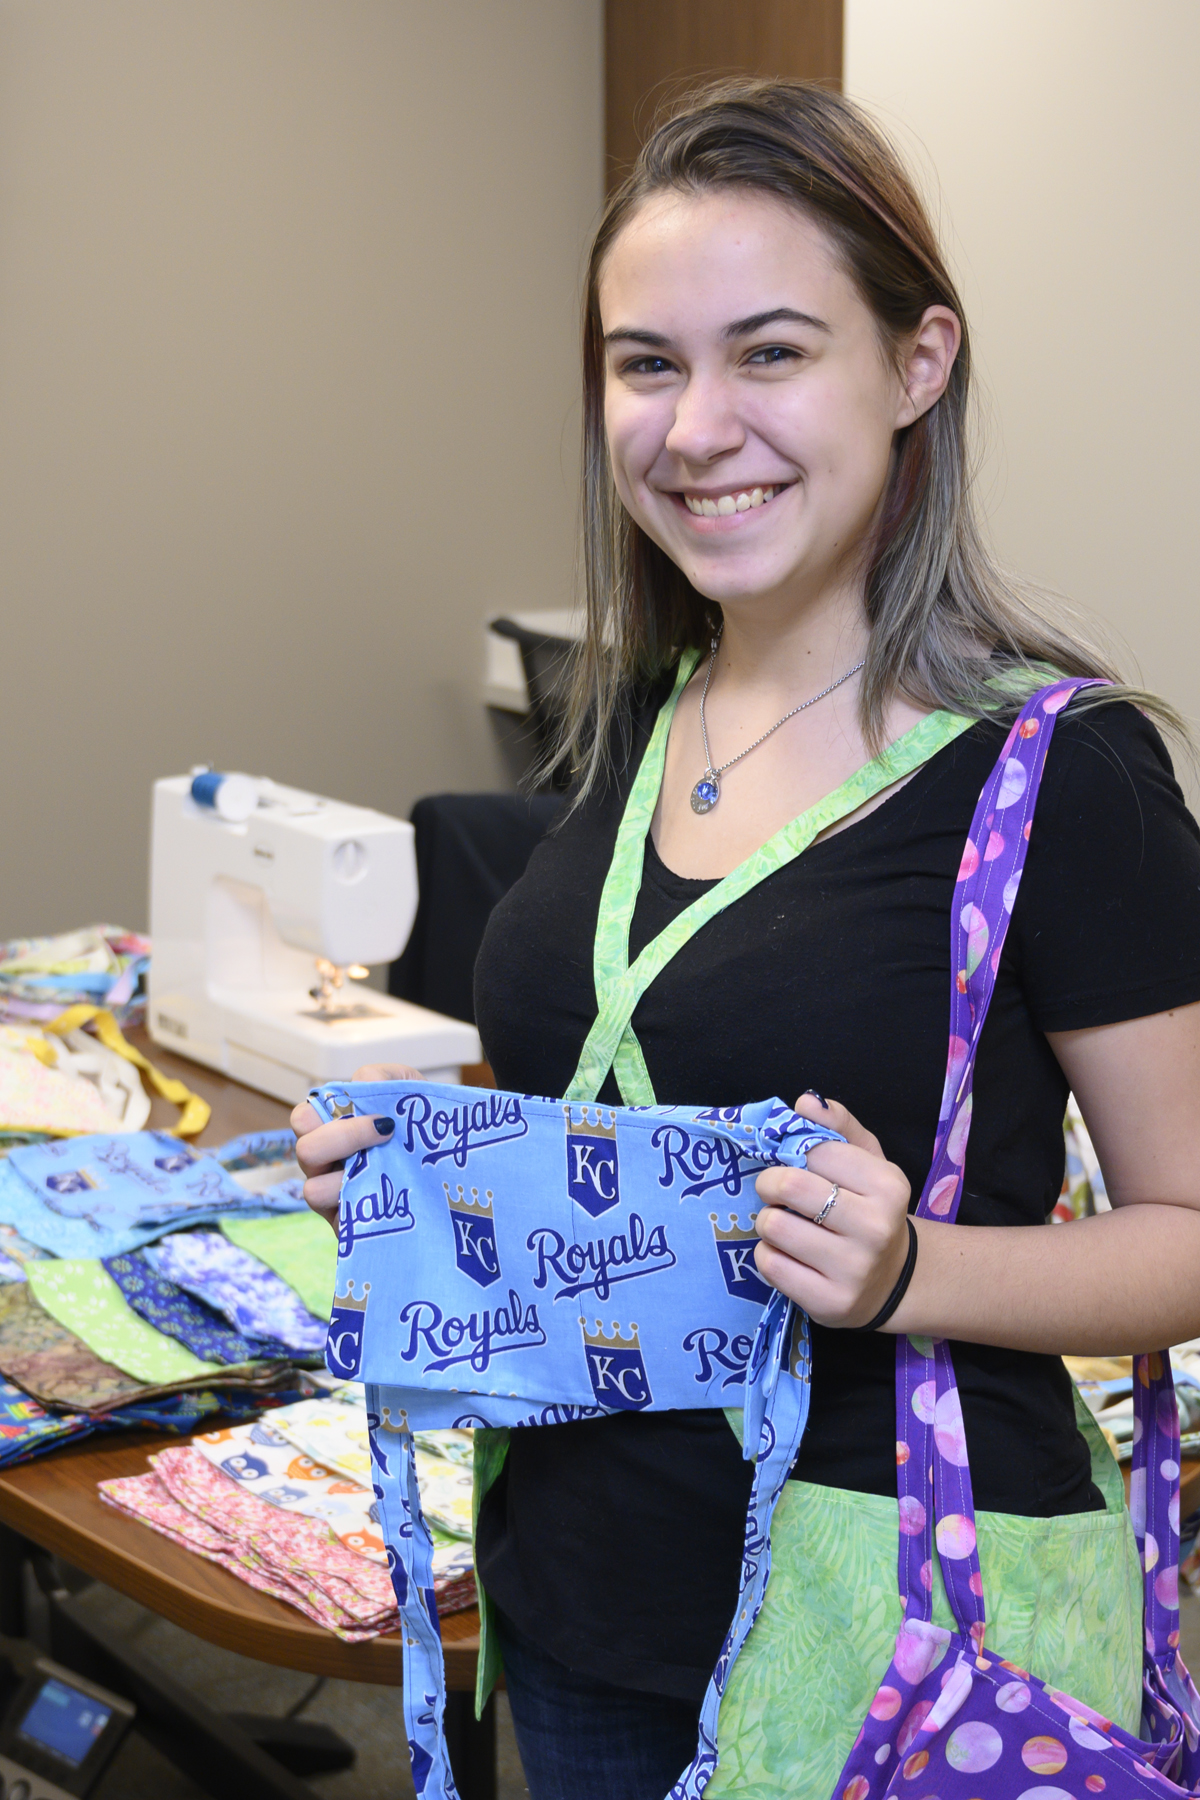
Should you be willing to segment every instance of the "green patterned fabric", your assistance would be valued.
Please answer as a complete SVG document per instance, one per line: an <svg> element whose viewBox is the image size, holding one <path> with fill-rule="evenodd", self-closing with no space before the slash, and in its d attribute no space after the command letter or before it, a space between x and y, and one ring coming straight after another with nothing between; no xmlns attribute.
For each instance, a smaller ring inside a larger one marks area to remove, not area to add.
<svg viewBox="0 0 1200 1800"><path fill-rule="evenodd" d="M771 1575L762 1612L733 1670L720 1713L718 1766L705 1800L828 1800L890 1660L902 1614L897 1582L898 1516L895 1499L789 1481L773 1515ZM992 1652L1074 1696L1134 1733L1140 1729L1141 1691L1142 1577L1119 1470L1086 1408L1077 1401L1076 1413L1092 1452L1094 1480L1106 1499L1106 1511L1039 1519L978 1512L978 1543L989 1622L986 1644ZM934 1621L952 1628L950 1609L935 1561Z"/></svg>
<svg viewBox="0 0 1200 1800"><path fill-rule="evenodd" d="M219 1366L199 1359L178 1342L155 1329L131 1310L116 1283L97 1259L50 1259L28 1264L29 1285L38 1303L60 1324L78 1336L97 1356L145 1384L158 1387L220 1371Z"/></svg>
<svg viewBox="0 0 1200 1800"><path fill-rule="evenodd" d="M943 712L929 714L875 759L858 770L843 784L785 827L681 913L643 950L631 967L628 962L629 929L642 881L646 835L658 801L670 727L678 700L699 659L699 651L682 658L672 693L660 711L622 816L600 903L594 954L594 973L599 1013L584 1045L577 1071L564 1098L574 1101L593 1101L612 1067L625 1105L649 1105L656 1101L646 1065L630 1023L640 998L669 961L709 920L802 853L823 832L914 771L971 726L971 719Z"/></svg>
<svg viewBox="0 0 1200 1800"><path fill-rule="evenodd" d="M221 1220L221 1230L234 1245L259 1259L281 1277L297 1294L306 1308L319 1319L328 1320L331 1311L337 1262L337 1237L323 1217L307 1209L302 1213L288 1213L253 1219L228 1216Z"/></svg>

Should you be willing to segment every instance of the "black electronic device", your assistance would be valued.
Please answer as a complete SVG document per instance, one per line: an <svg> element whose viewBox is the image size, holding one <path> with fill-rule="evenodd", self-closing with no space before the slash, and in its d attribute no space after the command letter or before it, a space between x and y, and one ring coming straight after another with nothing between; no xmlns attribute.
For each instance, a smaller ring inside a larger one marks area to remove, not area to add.
<svg viewBox="0 0 1200 1800"><path fill-rule="evenodd" d="M0 1800L78 1800L89 1794L135 1717L132 1703L45 1658L38 1658L0 1722Z"/></svg>

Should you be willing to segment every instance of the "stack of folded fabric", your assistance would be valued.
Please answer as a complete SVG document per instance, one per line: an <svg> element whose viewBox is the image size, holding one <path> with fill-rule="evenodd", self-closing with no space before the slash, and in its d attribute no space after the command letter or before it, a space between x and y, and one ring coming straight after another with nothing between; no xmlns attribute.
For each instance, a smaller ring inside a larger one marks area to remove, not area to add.
<svg viewBox="0 0 1200 1800"><path fill-rule="evenodd" d="M150 1473L99 1484L102 1499L195 1552L216 1561L253 1586L296 1605L311 1618L350 1640L396 1629L397 1617L370 1474L363 1389L346 1383L319 1397L281 1407L266 1421L209 1431L185 1445L152 1456ZM424 1433L429 1440L445 1439L456 1460L445 1458L434 1440L422 1447L420 1473L422 1503L434 1535L434 1593L439 1613L462 1611L476 1603L470 1534L470 1433Z"/></svg>
<svg viewBox="0 0 1200 1800"><path fill-rule="evenodd" d="M138 1130L146 1123L150 1104L118 1025L137 1023L144 1011L142 980L149 963L150 940L114 926L96 926L54 937L0 942L0 1150L69 1133ZM82 1028L102 1008L102 1041Z"/></svg>
<svg viewBox="0 0 1200 1800"><path fill-rule="evenodd" d="M22 1389L0 1378L0 1468L23 1462L99 1431L118 1429L151 1429L180 1436L195 1433L196 1427L220 1414L226 1418L258 1420L264 1408L287 1404L309 1384L306 1377L297 1374L292 1385L274 1391L249 1389L240 1392L194 1389L182 1394L142 1397L124 1403L108 1411L78 1412L46 1409Z"/></svg>
<svg viewBox="0 0 1200 1800"><path fill-rule="evenodd" d="M473 1433L461 1430L419 1432L416 1459L423 1511L434 1540L434 1588L440 1611L446 1613L474 1605L476 1597L472 1549ZM379 1557L384 1555L373 1488L364 1389L359 1383L338 1383L318 1397L289 1404L273 1414L269 1426L252 1427L247 1435L257 1441L254 1450L246 1446L242 1453L258 1462L269 1438L282 1441L320 1476L335 1482L360 1484L360 1492L369 1499L368 1515L377 1539ZM272 1499L276 1484L268 1467L267 1486L256 1489L264 1499ZM298 1479L299 1464L292 1458L288 1480ZM237 1468L225 1468L236 1480L248 1480Z"/></svg>
<svg viewBox="0 0 1200 1800"><path fill-rule="evenodd" d="M286 1363L249 1363L220 1369L193 1358L166 1366L157 1359L157 1350L135 1340L138 1317L127 1307L128 1321L112 1318L124 1304L113 1283L114 1299L104 1292L97 1296L88 1278L68 1273L67 1282L80 1281L79 1287L57 1285L42 1289L51 1307L65 1311L74 1292L96 1305L70 1328L32 1292L33 1281L0 1286L0 1373L46 1409L108 1415L122 1408L202 1389L269 1393L296 1384L295 1371ZM106 1346L130 1341L131 1350L120 1349L120 1362L93 1347L93 1337ZM54 1270L61 1265L49 1261L29 1268ZM133 1361L143 1373L134 1373L122 1365ZM120 1328L128 1324L128 1337Z"/></svg>
<svg viewBox="0 0 1200 1800"><path fill-rule="evenodd" d="M150 1474L102 1482L98 1489L104 1502L139 1519L177 1543L221 1565L256 1589L289 1603L346 1641L359 1641L397 1628L398 1612L388 1571L370 1558L346 1549L324 1522L260 1500L216 1468L192 1445L179 1445L152 1455Z"/></svg>
<svg viewBox="0 0 1200 1800"><path fill-rule="evenodd" d="M372 1482L369 1440L363 1390L359 1384L346 1384L341 1390L290 1405L273 1418L272 1427L315 1462L368 1486ZM443 1533L468 1543L472 1534L473 1437L469 1431L448 1430L417 1433L416 1462L425 1517Z"/></svg>
<svg viewBox="0 0 1200 1800"><path fill-rule="evenodd" d="M254 1133L210 1153L197 1152L164 1133L97 1134L21 1147L0 1162L0 1369L22 1403L89 1423L70 1430L148 1422L178 1431L193 1430L220 1410L237 1418L314 1391L295 1371L320 1353L332 1297L336 1247L333 1232L304 1206L291 1132ZM64 1440L66 1431L24 1431L19 1454L35 1454ZM258 1254L234 1240L249 1230Z"/></svg>
<svg viewBox="0 0 1200 1800"><path fill-rule="evenodd" d="M344 1547L386 1566L386 1550L379 1528L378 1504L371 1487L342 1466L317 1461L298 1446L313 1441L310 1405L301 1401L277 1410L269 1421L207 1432L194 1439L194 1447L226 1476L263 1501L325 1522ZM440 1613L451 1613L476 1604L471 1540L470 1501L471 1469L456 1467L432 1453L425 1456L419 1475L423 1508L434 1538L434 1591ZM366 1429L360 1389L358 1398L347 1396L359 1416L351 1430ZM441 1476L453 1478L452 1505L446 1505L450 1484L441 1485ZM461 1503L464 1484L467 1498L464 1518ZM323 1440L329 1447L336 1441L332 1433Z"/></svg>
<svg viewBox="0 0 1200 1800"><path fill-rule="evenodd" d="M23 1461L46 1450L90 1434L95 1428L93 1420L85 1414L48 1412L29 1396L8 1382L0 1379L0 1468Z"/></svg>
<svg viewBox="0 0 1200 1800"><path fill-rule="evenodd" d="M144 1014L142 978L149 966L150 939L111 925L95 925L55 936L0 942L0 1020L50 1020L67 1007L80 1002L103 1005L124 1025L136 1024Z"/></svg>

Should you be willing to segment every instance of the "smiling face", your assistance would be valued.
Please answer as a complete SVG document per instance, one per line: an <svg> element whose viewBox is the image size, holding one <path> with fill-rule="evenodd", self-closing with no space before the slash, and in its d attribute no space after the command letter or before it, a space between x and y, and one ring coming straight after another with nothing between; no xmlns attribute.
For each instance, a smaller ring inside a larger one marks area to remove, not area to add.
<svg viewBox="0 0 1200 1800"><path fill-rule="evenodd" d="M823 231L798 210L761 193L724 189L697 194L662 193L645 202L616 239L601 274L599 300L606 345L605 419L615 483L627 511L705 596L727 607L772 595L800 604L843 582L858 564L887 483L894 433L919 411L884 351L875 322Z"/></svg>

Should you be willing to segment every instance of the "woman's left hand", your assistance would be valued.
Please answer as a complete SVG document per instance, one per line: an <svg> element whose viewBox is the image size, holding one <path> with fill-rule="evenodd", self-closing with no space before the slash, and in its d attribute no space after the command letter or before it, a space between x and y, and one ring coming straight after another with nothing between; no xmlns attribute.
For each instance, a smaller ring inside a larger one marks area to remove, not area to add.
<svg viewBox="0 0 1200 1800"><path fill-rule="evenodd" d="M908 1253L907 1212L911 1186L901 1170L886 1159L878 1141L843 1107L808 1092L794 1103L797 1113L842 1133L847 1143L821 1143L808 1156L805 1170L775 1165L758 1176L755 1188L764 1204L757 1217L756 1264L764 1279L799 1305L814 1321L827 1326L852 1328L869 1322L883 1306L899 1277ZM840 1192L820 1227L812 1223L830 1198L835 1183Z"/></svg>

